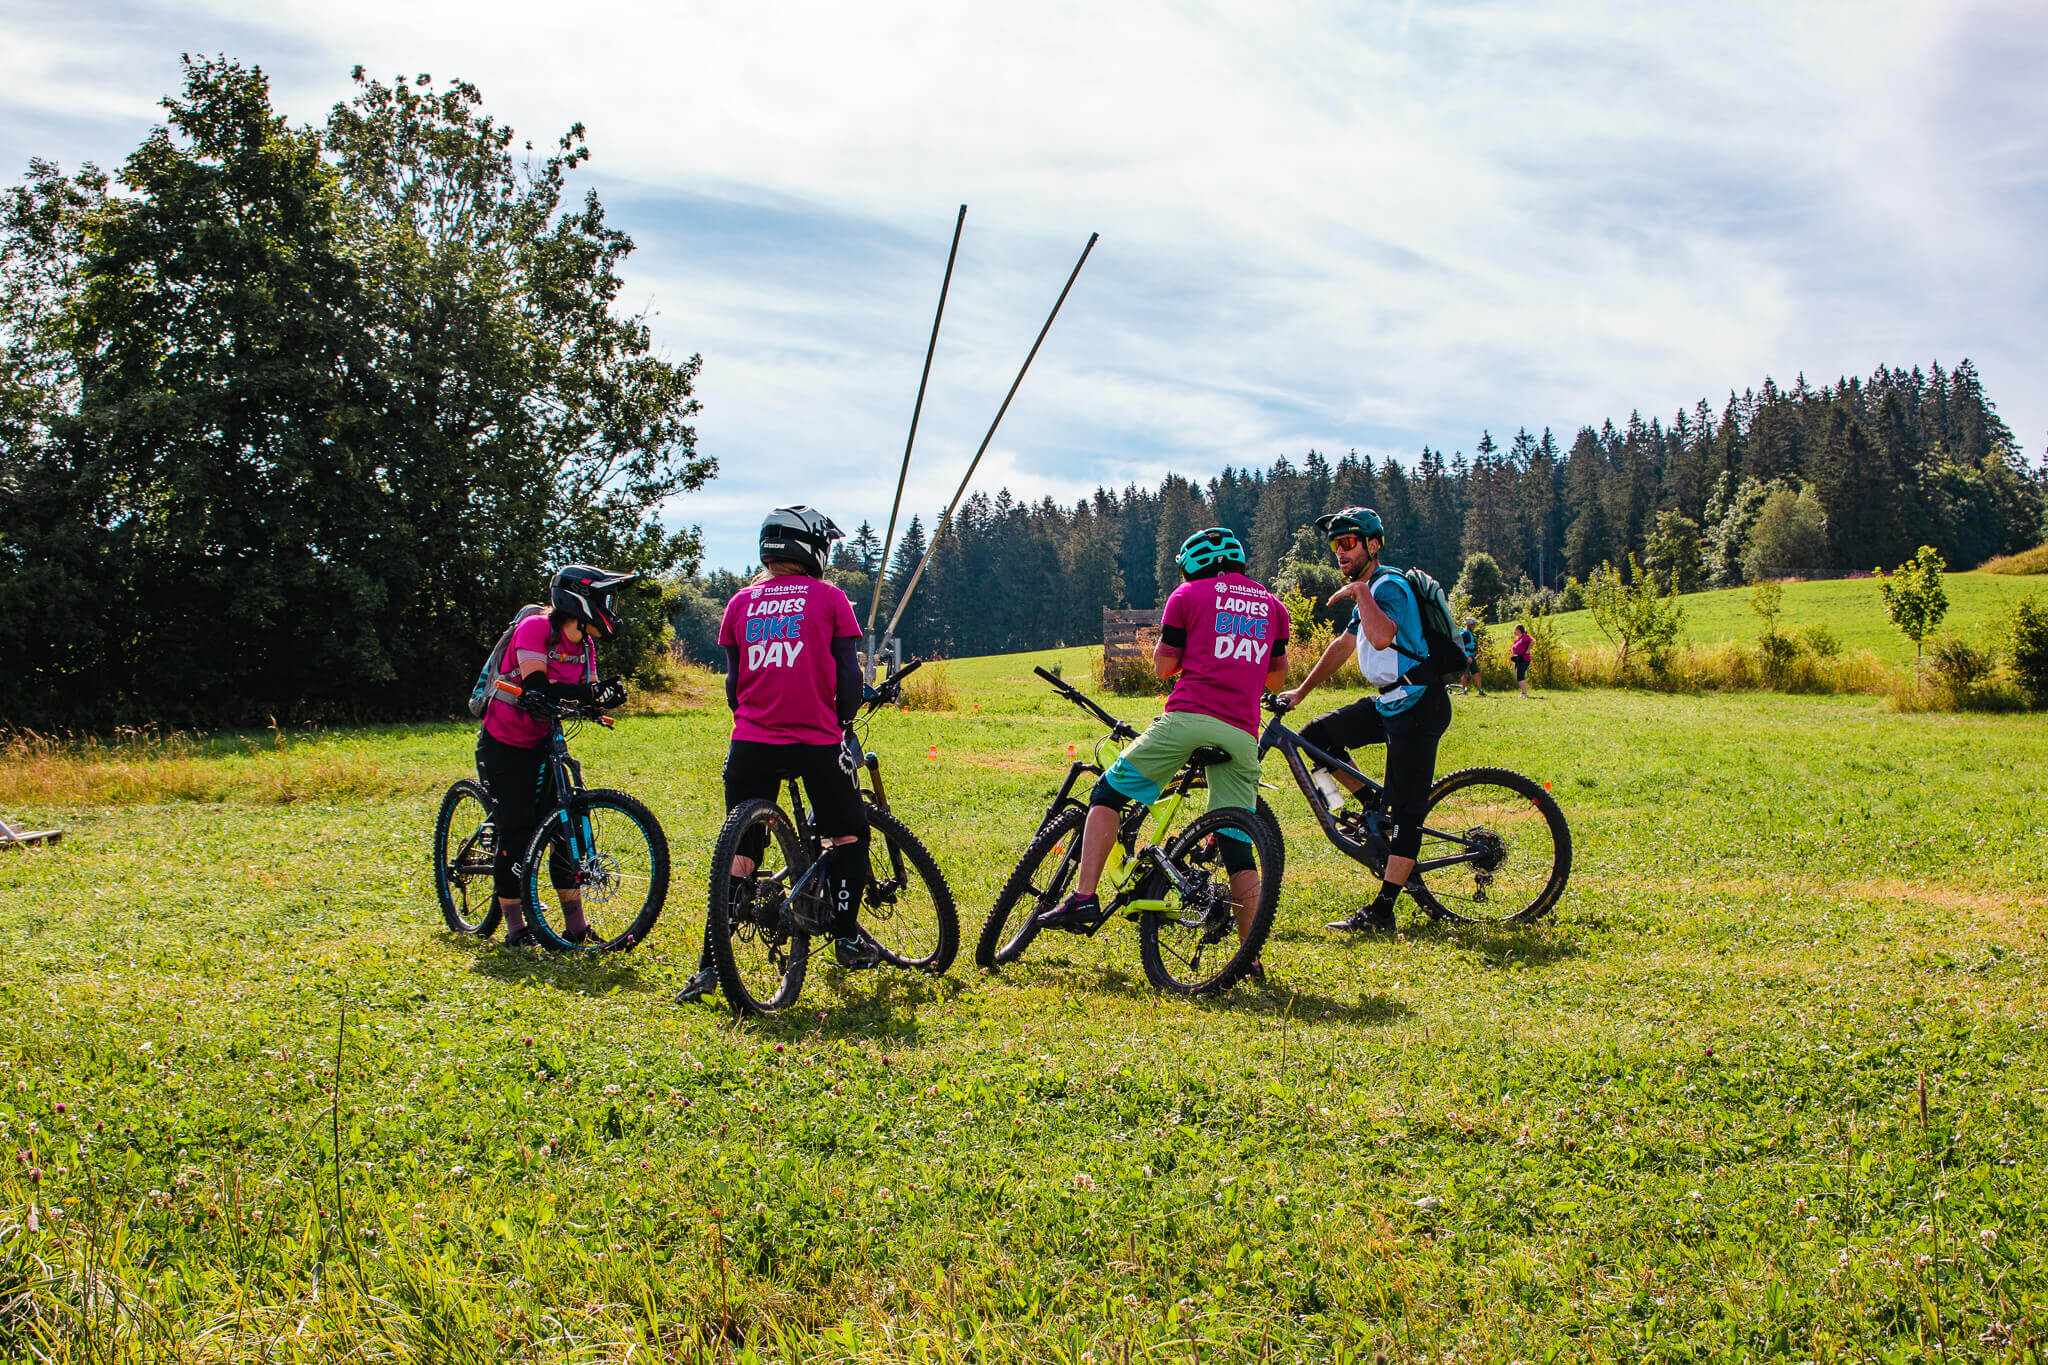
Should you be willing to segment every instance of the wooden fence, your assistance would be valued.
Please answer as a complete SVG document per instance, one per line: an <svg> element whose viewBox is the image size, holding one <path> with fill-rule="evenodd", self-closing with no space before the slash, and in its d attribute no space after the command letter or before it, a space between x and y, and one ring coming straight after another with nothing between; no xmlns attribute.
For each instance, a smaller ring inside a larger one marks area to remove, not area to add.
<svg viewBox="0 0 2048 1365"><path fill-rule="evenodd" d="M1149 663L1152 651L1158 640L1164 609L1130 610L1103 608L1103 627L1104 668L1127 664Z"/></svg>

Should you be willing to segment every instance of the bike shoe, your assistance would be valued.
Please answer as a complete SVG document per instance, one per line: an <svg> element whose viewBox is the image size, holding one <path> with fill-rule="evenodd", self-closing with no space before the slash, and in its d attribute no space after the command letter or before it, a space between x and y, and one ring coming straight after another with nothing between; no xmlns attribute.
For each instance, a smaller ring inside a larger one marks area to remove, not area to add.
<svg viewBox="0 0 2048 1365"><path fill-rule="evenodd" d="M1390 934L1396 932L1397 924L1392 907L1383 908L1367 905L1349 917L1327 923L1326 928L1333 930Z"/></svg>
<svg viewBox="0 0 2048 1365"><path fill-rule="evenodd" d="M716 971L711 967L702 967L692 976L674 998L676 1005L694 1003L717 991L719 987Z"/></svg>
<svg viewBox="0 0 2048 1365"><path fill-rule="evenodd" d="M574 946L591 945L606 941L587 923L579 933L566 933L562 935L564 941Z"/></svg>
<svg viewBox="0 0 2048 1365"><path fill-rule="evenodd" d="M504 947L527 947L538 948L543 946L538 934L529 926L524 926L517 931L508 935L503 941Z"/></svg>
<svg viewBox="0 0 2048 1365"><path fill-rule="evenodd" d="M1038 929L1057 929L1074 933L1086 934L1095 928L1105 916L1098 898L1095 894L1070 893L1056 906L1035 915L1032 922Z"/></svg>
<svg viewBox="0 0 2048 1365"><path fill-rule="evenodd" d="M859 930L852 936L837 938L835 946L835 960L840 967L850 970L864 970L882 965L888 960L885 951L865 930Z"/></svg>

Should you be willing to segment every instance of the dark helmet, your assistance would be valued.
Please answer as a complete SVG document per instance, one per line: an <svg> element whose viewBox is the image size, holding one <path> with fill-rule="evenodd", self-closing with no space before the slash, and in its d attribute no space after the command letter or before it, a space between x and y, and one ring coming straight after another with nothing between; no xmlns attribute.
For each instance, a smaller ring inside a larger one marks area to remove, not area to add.
<svg viewBox="0 0 2048 1365"><path fill-rule="evenodd" d="M1202 577L1234 567L1241 571L1247 563L1246 551L1240 541L1229 528L1213 527L1193 533L1183 541L1176 555L1177 563L1183 575L1190 579Z"/></svg>
<svg viewBox="0 0 2048 1365"><path fill-rule="evenodd" d="M831 541L843 538L844 533L824 514L810 507L800 505L775 508L766 516L760 530L760 556L763 562L773 559L797 564L812 576L822 576Z"/></svg>
<svg viewBox="0 0 2048 1365"><path fill-rule="evenodd" d="M638 575L614 573L586 565L568 565L559 569L549 581L552 610L574 617L602 639L614 638L621 621L613 609L613 594L618 587L633 580Z"/></svg>
<svg viewBox="0 0 2048 1365"><path fill-rule="evenodd" d="M1354 506L1316 518L1314 525L1327 541L1341 534L1354 534L1361 538L1379 537L1384 543L1385 533L1382 521L1375 509L1359 506Z"/></svg>

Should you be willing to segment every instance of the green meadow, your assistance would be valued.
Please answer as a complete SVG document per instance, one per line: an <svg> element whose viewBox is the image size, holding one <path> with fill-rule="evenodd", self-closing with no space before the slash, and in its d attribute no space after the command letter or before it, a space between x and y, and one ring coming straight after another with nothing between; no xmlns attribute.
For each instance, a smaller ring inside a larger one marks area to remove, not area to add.
<svg viewBox="0 0 2048 1365"><path fill-rule="evenodd" d="M1788 633L1813 624L1825 625L1848 652L1868 650L1892 665L1911 665L1914 647L1886 618L1876 579L1844 579L1785 583L1780 628ZM1938 631L1982 644L2012 604L2031 592L2048 593L2048 578L1968 572L1943 576L1950 607ZM1688 594L1679 599L1687 610L1681 639L1704 645L1735 640L1753 642L1763 626L1749 604L1753 588L1743 587ZM1560 642L1577 647L1607 644L1587 611L1581 610L1552 616Z"/></svg>
<svg viewBox="0 0 2048 1365"><path fill-rule="evenodd" d="M577 736L589 781L642 795L665 822L676 865L668 911L635 954L560 961L446 934L430 891L429 830L441 788L471 769L468 725L218 738L169 753L19 753L0 768L0 810L67 833L54 850L0 854L0 1129L0 1356L20 1360L890 1361L2041 1359L2048 1328L2048 763L2048 718L1894 714L1881 699L1590 692L1461 700L1440 768L1500 763L1553 783L1577 844L1571 888L1550 920L1515 932L1439 928L1405 907L1398 939L1354 942L1321 928L1368 893L1355 870L1322 843L1293 789L1272 793L1290 838L1268 986L1185 1004L1146 987L1130 925L1047 943L995 978L970 965L973 934L1089 723L1009 657L952 664L955 709L880 716L872 732L898 809L940 857L962 908L962 959L944 979L814 971L793 1014L736 1024L720 1006L670 1003L695 962L727 721L716 702ZM1156 701L1105 699L1141 721ZM1875 597L1868 582L1809 587ZM1828 623L1856 648L1846 607Z"/></svg>

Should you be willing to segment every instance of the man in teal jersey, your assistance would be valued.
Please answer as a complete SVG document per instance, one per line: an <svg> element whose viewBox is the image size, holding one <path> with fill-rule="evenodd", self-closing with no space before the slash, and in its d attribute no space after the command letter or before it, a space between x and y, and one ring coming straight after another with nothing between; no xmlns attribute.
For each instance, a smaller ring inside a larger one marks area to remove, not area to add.
<svg viewBox="0 0 2048 1365"><path fill-rule="evenodd" d="M1296 706L1318 685L1333 674L1354 650L1365 680L1379 688L1379 694L1326 714L1302 729L1302 739L1349 765L1349 746L1379 742L1387 745L1383 831L1391 849L1377 897L1357 913L1328 925L1333 929L1390 932L1396 927L1394 905L1413 870L1421 838L1420 819L1432 781L1438 744L1449 723L1451 708L1443 678L1421 661L1429 656L1415 593L1401 573L1380 564L1385 529L1375 509L1354 507L1318 518L1316 525L1329 541L1341 568L1351 580L1328 599L1332 607L1349 599L1351 612L1303 683L1283 696ZM1330 774L1354 793L1359 785L1345 773Z"/></svg>

